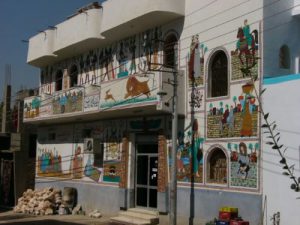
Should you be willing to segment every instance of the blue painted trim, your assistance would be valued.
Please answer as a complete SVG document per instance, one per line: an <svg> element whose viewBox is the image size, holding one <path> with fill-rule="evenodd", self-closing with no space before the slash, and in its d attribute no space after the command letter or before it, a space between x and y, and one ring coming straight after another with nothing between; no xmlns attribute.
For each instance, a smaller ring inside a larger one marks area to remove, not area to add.
<svg viewBox="0 0 300 225"><path fill-rule="evenodd" d="M291 75L287 75L275 77L265 77L263 81L263 84L266 85L276 84L289 81L296 80L300 79L300 74L289 74Z"/></svg>

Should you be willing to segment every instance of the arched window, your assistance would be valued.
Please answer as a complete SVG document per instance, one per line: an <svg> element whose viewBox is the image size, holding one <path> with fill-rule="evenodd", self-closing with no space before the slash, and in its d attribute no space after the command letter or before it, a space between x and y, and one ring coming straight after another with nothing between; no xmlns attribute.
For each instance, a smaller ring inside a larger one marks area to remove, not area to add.
<svg viewBox="0 0 300 225"><path fill-rule="evenodd" d="M219 148L214 148L209 154L207 160L207 182L209 183L226 184L227 182L227 158L224 152Z"/></svg>
<svg viewBox="0 0 300 225"><path fill-rule="evenodd" d="M284 46L281 46L279 54L279 67L283 69L290 69L290 54L289 47L286 45L282 45Z"/></svg>
<svg viewBox="0 0 300 225"><path fill-rule="evenodd" d="M73 65L70 69L69 75L70 79L70 87L75 87L77 84L78 74L78 70L76 65Z"/></svg>
<svg viewBox="0 0 300 225"><path fill-rule="evenodd" d="M228 94L228 60L226 55L225 52L224 52L220 50L215 53L214 54L211 58L209 64L208 85L208 97L214 97L227 96Z"/></svg>
<svg viewBox="0 0 300 225"><path fill-rule="evenodd" d="M177 43L177 37L173 34L171 34L167 36L164 43L164 65L169 68L174 68L176 64L175 62L176 58L175 46Z"/></svg>
<svg viewBox="0 0 300 225"><path fill-rule="evenodd" d="M55 81L56 85L55 86L55 90L58 91L62 90L63 74L62 70L58 70L55 77Z"/></svg>

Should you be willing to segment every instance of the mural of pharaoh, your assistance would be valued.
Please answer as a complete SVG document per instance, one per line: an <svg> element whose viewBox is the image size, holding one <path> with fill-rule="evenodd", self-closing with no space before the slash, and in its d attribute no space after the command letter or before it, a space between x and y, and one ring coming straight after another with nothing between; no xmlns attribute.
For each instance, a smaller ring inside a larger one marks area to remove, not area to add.
<svg viewBox="0 0 300 225"><path fill-rule="evenodd" d="M195 81L195 79L199 78L201 74L200 65L200 50L199 41L199 37L198 35L194 35L192 38L191 44L190 47L190 53L188 61L188 72L189 78L191 81Z"/></svg>

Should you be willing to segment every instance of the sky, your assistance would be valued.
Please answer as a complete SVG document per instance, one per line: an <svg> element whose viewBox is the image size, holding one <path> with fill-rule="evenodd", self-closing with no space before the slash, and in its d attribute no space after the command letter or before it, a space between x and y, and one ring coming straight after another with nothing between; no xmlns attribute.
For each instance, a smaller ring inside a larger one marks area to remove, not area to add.
<svg viewBox="0 0 300 225"><path fill-rule="evenodd" d="M37 34L39 30L43 30L52 25L55 25L65 20L67 16L71 15L79 8L97 0L0 0L0 82L0 102L3 98L3 89L5 77L5 64L11 64L11 74L12 96L14 96L16 91L20 90L21 87L26 88L33 88L38 86L39 76L39 69L35 67L31 66L26 63L27 59L28 43L21 42Z"/></svg>

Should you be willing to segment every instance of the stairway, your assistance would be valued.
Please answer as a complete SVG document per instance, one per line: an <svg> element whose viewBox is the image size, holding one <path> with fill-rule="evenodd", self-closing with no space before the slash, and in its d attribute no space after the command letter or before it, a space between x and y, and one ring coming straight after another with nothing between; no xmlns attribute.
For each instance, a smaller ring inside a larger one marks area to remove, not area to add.
<svg viewBox="0 0 300 225"><path fill-rule="evenodd" d="M153 211L137 208L131 208L126 211L120 211L118 216L110 218L112 224L125 225L154 225L159 224L159 218L158 213L157 211Z"/></svg>

